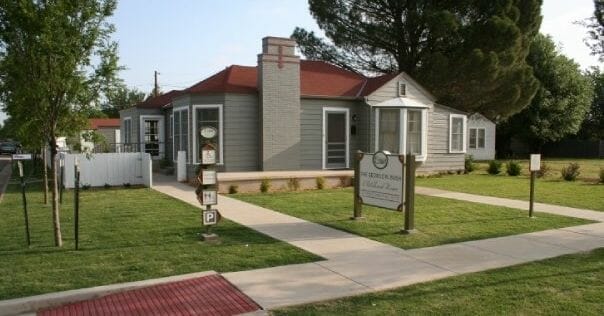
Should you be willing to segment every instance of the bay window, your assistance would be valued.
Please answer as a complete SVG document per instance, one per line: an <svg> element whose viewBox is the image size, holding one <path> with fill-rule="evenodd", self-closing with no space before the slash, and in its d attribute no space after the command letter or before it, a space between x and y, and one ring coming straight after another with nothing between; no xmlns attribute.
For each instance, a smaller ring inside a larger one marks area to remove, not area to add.
<svg viewBox="0 0 604 316"><path fill-rule="evenodd" d="M376 111L376 134L375 151L380 151L384 150L393 153L408 153L416 155L416 160L423 161L427 158L427 108L378 108Z"/></svg>

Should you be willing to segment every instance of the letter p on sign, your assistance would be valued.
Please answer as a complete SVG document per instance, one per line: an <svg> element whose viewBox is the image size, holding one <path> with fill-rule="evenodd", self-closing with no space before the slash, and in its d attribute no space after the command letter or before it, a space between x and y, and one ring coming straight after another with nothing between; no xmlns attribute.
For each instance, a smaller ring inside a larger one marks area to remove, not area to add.
<svg viewBox="0 0 604 316"><path fill-rule="evenodd" d="M202 215L203 221L203 225L213 225L217 224L220 215L219 214L217 210L213 209L205 211L204 210Z"/></svg>

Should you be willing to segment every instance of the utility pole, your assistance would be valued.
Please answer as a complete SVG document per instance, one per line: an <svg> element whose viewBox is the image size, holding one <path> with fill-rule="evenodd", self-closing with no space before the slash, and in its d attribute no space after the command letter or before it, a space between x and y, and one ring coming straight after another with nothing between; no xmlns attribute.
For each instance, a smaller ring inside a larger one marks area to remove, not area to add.
<svg viewBox="0 0 604 316"><path fill-rule="evenodd" d="M154 89L153 96L156 97L159 95L158 77L159 73L158 71L154 71Z"/></svg>

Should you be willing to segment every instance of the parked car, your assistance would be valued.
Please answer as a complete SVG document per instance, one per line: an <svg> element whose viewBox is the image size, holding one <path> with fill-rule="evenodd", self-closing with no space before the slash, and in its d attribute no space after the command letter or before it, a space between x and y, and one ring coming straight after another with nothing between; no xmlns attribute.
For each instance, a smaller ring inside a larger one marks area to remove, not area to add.
<svg viewBox="0 0 604 316"><path fill-rule="evenodd" d="M0 143L0 154L16 154L18 148L16 144L11 142Z"/></svg>

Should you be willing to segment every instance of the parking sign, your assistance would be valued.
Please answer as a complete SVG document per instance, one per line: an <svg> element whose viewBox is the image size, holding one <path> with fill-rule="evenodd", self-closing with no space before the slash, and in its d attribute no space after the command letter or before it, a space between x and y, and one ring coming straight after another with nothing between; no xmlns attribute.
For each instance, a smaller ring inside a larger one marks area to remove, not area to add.
<svg viewBox="0 0 604 316"><path fill-rule="evenodd" d="M204 226L213 225L217 224L218 220L220 219L220 215L217 209L211 209L209 210L203 211L202 217Z"/></svg>

